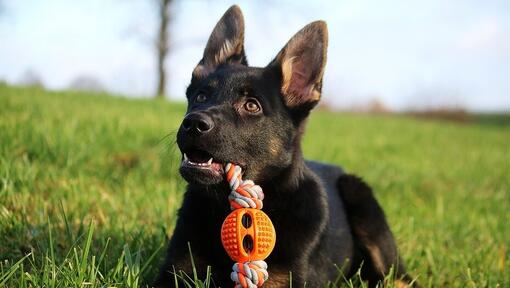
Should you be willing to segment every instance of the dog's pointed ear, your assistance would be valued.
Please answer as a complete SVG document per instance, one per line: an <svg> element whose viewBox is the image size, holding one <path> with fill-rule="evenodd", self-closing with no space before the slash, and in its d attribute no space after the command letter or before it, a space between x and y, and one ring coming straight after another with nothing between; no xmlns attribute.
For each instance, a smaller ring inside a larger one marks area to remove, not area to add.
<svg viewBox="0 0 510 288"><path fill-rule="evenodd" d="M321 94L323 74L326 62L327 54L328 35L327 26L324 21L316 21L307 25L294 35L267 68L274 69L278 69L281 74L281 92L285 104L290 108L306 107L309 109L313 108L319 101Z"/></svg>
<svg viewBox="0 0 510 288"><path fill-rule="evenodd" d="M193 71L193 76L199 78L204 77L213 72L219 65L228 63L231 64L238 64L247 65L247 62L244 50L244 19L241 9L236 5L234 5L229 8L218 22L212 32L208 40L202 59Z"/></svg>

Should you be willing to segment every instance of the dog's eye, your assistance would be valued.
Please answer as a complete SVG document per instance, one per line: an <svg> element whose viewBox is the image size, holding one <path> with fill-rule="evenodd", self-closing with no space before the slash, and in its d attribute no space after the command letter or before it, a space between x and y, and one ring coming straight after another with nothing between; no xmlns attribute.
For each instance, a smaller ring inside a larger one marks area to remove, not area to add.
<svg viewBox="0 0 510 288"><path fill-rule="evenodd" d="M256 113L260 111L261 110L259 102L255 99L251 98L245 102L244 107L245 110L251 113Z"/></svg>
<svg viewBox="0 0 510 288"><path fill-rule="evenodd" d="M200 103L202 103L206 101L207 100L207 96L204 94L198 94L195 99L195 102Z"/></svg>

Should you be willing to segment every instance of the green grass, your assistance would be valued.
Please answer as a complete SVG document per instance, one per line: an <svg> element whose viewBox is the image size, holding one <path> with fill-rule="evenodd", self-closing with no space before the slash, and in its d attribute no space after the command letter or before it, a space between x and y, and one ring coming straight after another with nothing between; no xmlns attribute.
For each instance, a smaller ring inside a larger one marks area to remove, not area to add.
<svg viewBox="0 0 510 288"><path fill-rule="evenodd" d="M148 283L155 275L167 239L172 233L185 184L178 175L179 152L174 143L174 135L185 109L184 104L152 100L132 100L97 94L46 91L36 88L18 88L0 84L0 287L136 287ZM484 116L481 121L468 124L413 119L400 116L371 116L336 114L317 110L311 117L304 142L304 152L308 158L340 164L349 171L363 176L374 188L387 216L409 270L424 287L506 287L510 284L510 126L504 117L493 120ZM207 278L201 284L190 275L191 282L207 287Z"/></svg>

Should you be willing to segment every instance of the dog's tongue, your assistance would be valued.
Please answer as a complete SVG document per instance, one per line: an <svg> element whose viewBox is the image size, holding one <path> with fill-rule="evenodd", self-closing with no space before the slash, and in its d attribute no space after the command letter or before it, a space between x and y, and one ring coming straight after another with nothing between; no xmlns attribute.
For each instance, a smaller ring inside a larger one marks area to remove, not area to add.
<svg viewBox="0 0 510 288"><path fill-rule="evenodd" d="M224 171L223 166L222 168L222 164L214 162L213 161L210 167L212 167L210 168L216 171L220 172Z"/></svg>

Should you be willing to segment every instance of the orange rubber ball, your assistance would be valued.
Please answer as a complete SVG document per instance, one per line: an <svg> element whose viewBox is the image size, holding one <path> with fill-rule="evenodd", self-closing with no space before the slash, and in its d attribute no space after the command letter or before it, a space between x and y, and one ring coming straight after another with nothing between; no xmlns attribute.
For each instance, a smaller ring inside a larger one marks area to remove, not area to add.
<svg viewBox="0 0 510 288"><path fill-rule="evenodd" d="M224 248L231 259L237 262L241 262L263 260L269 256L275 245L276 239L276 235L274 227L269 217L261 210L249 208L236 209L230 213L224 221L221 230L221 239Z"/></svg>

